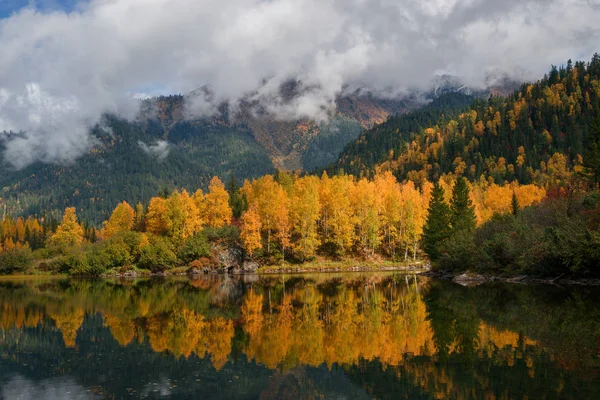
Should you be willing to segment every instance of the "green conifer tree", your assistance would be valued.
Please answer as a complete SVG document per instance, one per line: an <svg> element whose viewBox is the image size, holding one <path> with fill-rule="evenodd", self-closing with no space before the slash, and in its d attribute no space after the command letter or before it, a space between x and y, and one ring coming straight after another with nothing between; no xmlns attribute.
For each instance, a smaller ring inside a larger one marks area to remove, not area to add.
<svg viewBox="0 0 600 400"><path fill-rule="evenodd" d="M452 198L450 209L451 213L451 220L450 220L453 233L464 230L469 231L473 231L476 227L476 217L473 204L469 195L469 189L466 178L462 177L458 177L453 189Z"/></svg>
<svg viewBox="0 0 600 400"><path fill-rule="evenodd" d="M423 230L423 248L431 261L437 261L440 256L440 248L442 244L450 235L450 209L444 199L444 190L437 182L433 188L428 210L428 215L426 223Z"/></svg>
<svg viewBox="0 0 600 400"><path fill-rule="evenodd" d="M600 114L594 120L592 124L588 140L587 150L584 154L584 165L591 177L593 187L600 183Z"/></svg>
<svg viewBox="0 0 600 400"><path fill-rule="evenodd" d="M232 210L234 218L239 219L244 211L247 209L247 200L244 195L241 191L237 180L234 174L232 174L229 181L227 186L227 190L229 194L229 204Z"/></svg>
<svg viewBox="0 0 600 400"><path fill-rule="evenodd" d="M516 216L518 214L520 210L520 206L515 192L513 192L511 205L512 213L512 214Z"/></svg>

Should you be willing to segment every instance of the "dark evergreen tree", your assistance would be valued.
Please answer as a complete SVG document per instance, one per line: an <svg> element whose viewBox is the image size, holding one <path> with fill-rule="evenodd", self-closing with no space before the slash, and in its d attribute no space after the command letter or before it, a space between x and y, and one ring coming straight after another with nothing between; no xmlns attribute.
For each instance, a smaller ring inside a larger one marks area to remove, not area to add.
<svg viewBox="0 0 600 400"><path fill-rule="evenodd" d="M428 210L428 215L426 223L423 230L423 248L425 252L432 261L437 261L440 256L440 248L443 243L450 235L450 209L444 199L444 190L437 182L433 188Z"/></svg>
<svg viewBox="0 0 600 400"><path fill-rule="evenodd" d="M169 198L172 192L168 187L164 187L160 190L159 195L159 197L161 197L165 199Z"/></svg>
<svg viewBox="0 0 600 400"><path fill-rule="evenodd" d="M25 243L31 243L32 241L32 237L31 232L28 225L27 227L26 225L25 232L25 237L24 239Z"/></svg>
<svg viewBox="0 0 600 400"><path fill-rule="evenodd" d="M466 178L462 177L458 177L454 186L452 196L452 200L450 208L451 212L451 223L452 231L455 232L466 230L467 231L473 231L476 227L476 217L474 207L469 195L469 189Z"/></svg>
<svg viewBox="0 0 600 400"><path fill-rule="evenodd" d="M600 183L600 113L594 120L591 126L587 149L584 155L584 164L591 177L592 185L595 186Z"/></svg>
<svg viewBox="0 0 600 400"><path fill-rule="evenodd" d="M520 206L515 192L513 192L511 204L511 211L513 215L517 215L518 214L520 210Z"/></svg>
<svg viewBox="0 0 600 400"><path fill-rule="evenodd" d="M92 228L91 230L90 239L89 239L91 243L93 243L97 242L97 237L96 230Z"/></svg>
<svg viewBox="0 0 600 400"><path fill-rule="evenodd" d="M237 180L234 174L232 174L229 181L227 185L227 190L229 194L229 203L233 213L233 216L238 220L247 207L247 200L242 192Z"/></svg>

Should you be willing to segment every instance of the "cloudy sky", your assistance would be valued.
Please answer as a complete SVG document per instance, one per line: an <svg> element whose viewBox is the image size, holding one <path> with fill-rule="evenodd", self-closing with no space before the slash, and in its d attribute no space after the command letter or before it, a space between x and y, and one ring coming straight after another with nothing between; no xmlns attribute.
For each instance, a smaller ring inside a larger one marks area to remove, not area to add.
<svg viewBox="0 0 600 400"><path fill-rule="evenodd" d="M6 148L5 161L20 168L34 161L63 162L84 153L91 144L87 131L105 111L132 118L138 110L136 97L172 93L186 93L208 84L215 94L215 101L234 100L251 94L287 117L319 117L340 92L364 88L387 95L425 87L437 73L455 74L472 86L483 86L489 76L506 73L518 79L531 80L540 77L553 64L562 64L570 58L587 60L600 48L600 0L87 0L0 0L0 131L26 132L19 136L0 134ZM301 80L307 91L284 110L276 94L280 83L292 78ZM199 100L189 105L197 115L210 113L214 105Z"/></svg>

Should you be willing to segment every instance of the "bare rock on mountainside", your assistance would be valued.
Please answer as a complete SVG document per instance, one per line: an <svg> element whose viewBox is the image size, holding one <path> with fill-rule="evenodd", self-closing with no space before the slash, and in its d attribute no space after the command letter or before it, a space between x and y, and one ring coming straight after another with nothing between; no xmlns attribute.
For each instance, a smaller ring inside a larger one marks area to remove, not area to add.
<svg viewBox="0 0 600 400"><path fill-rule="evenodd" d="M332 131L336 133L335 148L331 150L331 160L322 160L321 167L332 161L346 143L356 138L364 130L386 121L389 116L406 112L419 106L420 103L413 99L386 99L367 94L358 94L337 98L335 109L326 121L315 121L308 118L290 120L282 118L270 112L258 102L242 101L235 112L231 112L228 104L223 103L217 108L218 112L210 116L195 116L187 110L186 102L193 101L189 98L198 95L195 93L189 96L172 96L149 99L144 102L140 119L142 123L146 121L159 120L164 133L162 139L169 140L171 131L175 125L184 121L191 123L212 124L235 129L248 129L254 138L265 150L276 168L288 170L305 170L315 166L304 164L304 156L320 135L327 135ZM339 119L354 125L349 128L345 126L340 129L336 123ZM288 98L294 94L288 94L283 98Z"/></svg>

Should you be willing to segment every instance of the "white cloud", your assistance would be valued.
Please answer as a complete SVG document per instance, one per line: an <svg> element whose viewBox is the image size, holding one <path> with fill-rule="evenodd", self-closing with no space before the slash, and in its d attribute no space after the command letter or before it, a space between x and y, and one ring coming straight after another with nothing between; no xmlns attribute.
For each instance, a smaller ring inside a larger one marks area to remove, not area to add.
<svg viewBox="0 0 600 400"><path fill-rule="evenodd" d="M188 104L188 113L199 115L214 112L216 104L225 100L234 101L249 95L283 118L307 116L321 120L333 106L335 97L344 91L365 88L374 92L395 93L425 86L437 71L448 71L460 76L471 86L483 86L491 71L515 73L522 79L535 79L545 72L551 63L563 63L569 58L588 58L596 51L600 36L600 9L590 0L196 0L91 0L70 13L56 11L40 13L29 7L0 22L0 129L27 132L16 138L3 138L8 149L5 158L19 168L38 159L47 162L64 162L84 152L92 143L86 136L88 127L98 122L103 112L116 112L125 117L134 117L141 97L151 88L160 88L160 92L187 93L205 85L211 89L212 97L200 96ZM279 85L291 79L302 81L301 95L288 102L279 95Z"/></svg>
<svg viewBox="0 0 600 400"><path fill-rule="evenodd" d="M0 131L13 131L10 135L0 136L0 140L4 141L6 147L5 160L17 168L25 166L37 160L45 162L68 162L89 148L94 141L89 135L85 124L81 123L80 118L86 118L80 113L81 108L79 99L72 95L64 97L53 96L41 89L39 83L26 83L23 93L16 94L6 89L0 89Z"/></svg>
<svg viewBox="0 0 600 400"><path fill-rule="evenodd" d="M151 145L149 145L141 141L138 141L138 144L142 151L161 160L163 160L168 156L169 152L169 142L160 140L155 143Z"/></svg>

